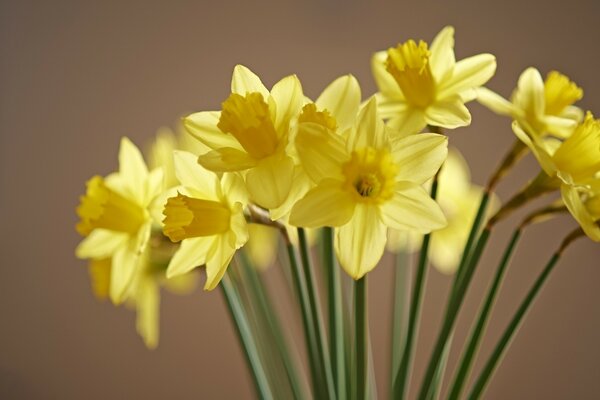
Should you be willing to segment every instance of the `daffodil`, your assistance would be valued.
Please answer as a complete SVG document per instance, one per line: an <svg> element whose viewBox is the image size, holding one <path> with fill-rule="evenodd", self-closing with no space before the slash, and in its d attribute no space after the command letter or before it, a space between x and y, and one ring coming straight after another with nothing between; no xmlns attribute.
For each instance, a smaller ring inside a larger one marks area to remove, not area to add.
<svg viewBox="0 0 600 400"><path fill-rule="evenodd" d="M105 178L96 175L87 182L87 193L81 197L81 202L77 210L80 221L77 226L77 231L85 237L76 250L76 255L80 258L88 258L97 260L110 259L112 265L110 277L110 297L115 304L122 302L140 264L140 256L143 252L150 236L152 220L149 210L162 189L163 179L162 170L158 168L149 172L139 150L126 138L122 138L119 153L119 172L111 174Z"/></svg>
<svg viewBox="0 0 600 400"><path fill-rule="evenodd" d="M495 57L490 54L479 54L456 62L454 51L454 27L446 27L434 38L430 49L425 41L409 40L385 51L376 52L372 58L372 69L379 92L376 96L378 100L380 113L394 128L412 131L421 131L427 124L452 129L470 124L471 116L464 103L475 99L475 89L485 84L494 74L496 67Z"/></svg>
<svg viewBox="0 0 600 400"><path fill-rule="evenodd" d="M248 200L243 183L238 175L227 173L220 178L214 173L205 169L196 162L196 156L190 153L179 151L174 153L175 171L181 186L176 197L169 198L164 208L163 232L174 242L181 242L181 246L170 261L167 271L167 277L171 278L188 272L198 266L206 265L207 279L204 290L212 290L218 285L236 250L243 246L248 239L248 231L243 209Z"/></svg>
<svg viewBox="0 0 600 400"><path fill-rule="evenodd" d="M335 227L335 248L342 267L355 279L359 279L376 266L384 251L387 228L404 229L413 229L423 233L442 228L447 222L438 204L432 199L421 185L435 174L447 155L447 138L436 134L421 134L391 138L382 120L378 117L376 99L371 99L359 113L354 126L344 135L333 135L322 125L309 122L300 124L297 140L302 140L302 135L321 135L320 145L314 157L302 162L326 164L314 178L316 185L293 208L290 217L291 225L316 228L326 226Z"/></svg>
<svg viewBox="0 0 600 400"><path fill-rule="evenodd" d="M518 81L518 85L509 101L489 89L482 87L477 90L477 100L498 114L509 116L520 124L525 131L540 138L549 134L561 138L565 138L569 136L583 116L581 109L572 105L583 97L583 90L564 75L556 71L549 72L544 82L540 73L537 69L530 67L523 72Z"/></svg>
<svg viewBox="0 0 600 400"><path fill-rule="evenodd" d="M231 94L222 104L222 111L200 112L189 115L183 121L188 132L212 150L199 156L198 162L207 169L216 172L242 172L252 201L262 207L272 209L279 207L289 195L294 177L294 162L287 151L291 130L304 102L301 84L295 75L289 76L276 83L269 92L258 77L246 67L239 65L234 69L231 87Z"/></svg>
<svg viewBox="0 0 600 400"><path fill-rule="evenodd" d="M600 175L593 183L586 188L582 187L575 187L567 185L562 185L561 190L562 198L569 211L582 228L588 237L597 242L600 242Z"/></svg>
<svg viewBox="0 0 600 400"><path fill-rule="evenodd" d="M471 183L468 165L457 149L451 149L445 162L440 171L437 200L445 215L448 223L446 227L432 232L429 253L432 264L442 273L454 273L460 260L461 254L467 240L484 189ZM401 251L412 252L418 249L422 240L422 236L416 233L408 231L398 231L390 229L388 233L388 240L387 249L394 252ZM497 206L497 200L493 197L488 213L492 213Z"/></svg>

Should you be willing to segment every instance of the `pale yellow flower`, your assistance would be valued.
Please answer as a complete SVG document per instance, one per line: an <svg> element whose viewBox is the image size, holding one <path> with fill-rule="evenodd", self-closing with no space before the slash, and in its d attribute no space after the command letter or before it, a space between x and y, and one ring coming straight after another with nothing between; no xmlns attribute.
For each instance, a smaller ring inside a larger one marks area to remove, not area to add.
<svg viewBox="0 0 600 400"><path fill-rule="evenodd" d="M583 117L583 112L573 104L583 97L583 91L567 77L555 71L549 73L545 81L537 69L530 67L523 72L518 81L518 86L514 91L510 101L506 100L497 94L486 88L478 88L477 93L477 100L498 114L509 116L520 124L527 133L540 137L550 135L562 138L568 137Z"/></svg>
<svg viewBox="0 0 600 400"><path fill-rule="evenodd" d="M446 222L442 211L421 186L436 173L447 155L447 137L435 134L422 134L391 138L382 120L378 118L375 99L371 99L360 112L354 126L344 135L332 135L324 125L309 122L300 124L297 140L302 140L302 135L321 135L320 145L314 158L303 160L303 163L323 163L327 166L313 177L316 184L293 208L290 217L290 224L295 226L312 227L335 226L335 247L340 264L354 279L358 279L374 268L381 257L385 246L387 226L398 229L414 229L424 234L444 226Z"/></svg>
<svg viewBox="0 0 600 400"><path fill-rule="evenodd" d="M475 99L475 89L485 84L494 74L496 67L495 57L490 54L480 54L456 62L454 52L454 27L446 27L434 38L430 50L426 42L410 40L386 51L377 52L372 58L372 69L379 91L376 96L379 104L379 112L384 119L388 119L393 128L413 132L421 131L427 124L452 129L470 124L471 116L464 103Z"/></svg>
<svg viewBox="0 0 600 400"><path fill-rule="evenodd" d="M198 266L206 265L207 279L204 290L212 290L218 285L236 250L243 246L249 238L243 209L248 200L243 183L238 175L227 173L220 178L214 173L205 169L196 162L196 156L190 153L179 151L175 154L175 169L178 179L182 186L178 189L179 193L176 197L169 198L164 210L163 231L173 242L181 241L181 246L170 262L167 271L167 276L172 277L186 273Z"/></svg>
<svg viewBox="0 0 600 400"><path fill-rule="evenodd" d="M294 176L294 161L287 151L290 132L304 102L301 84L295 75L284 78L273 86L272 90L268 91L259 78L246 67L238 65L234 70L231 87L232 94L222 103L222 111L193 113L184 119L184 124L188 132L213 150L200 156L198 162L207 169L216 172L242 172L252 201L262 207L269 209L274 209L282 205L290 193Z"/></svg>
<svg viewBox="0 0 600 400"><path fill-rule="evenodd" d="M483 193L483 188L471 183L468 165L457 149L451 149L445 162L438 175L438 194L436 199L445 214L448 223L446 227L432 232L431 237L429 256L434 267L443 273L454 273L458 265L472 225L476 215L477 209ZM395 252L401 251L410 252L416 251L420 247L422 240L422 235L408 231L398 231L390 229L388 233L388 239L387 250ZM492 196L488 213L492 213L497 207L497 199Z"/></svg>
<svg viewBox="0 0 600 400"><path fill-rule="evenodd" d="M567 185L562 185L561 190L562 198L569 211L582 228L588 237L597 242L600 242L600 175L594 182L587 187L575 187Z"/></svg>
<svg viewBox="0 0 600 400"><path fill-rule="evenodd" d="M82 197L76 213L81 217L76 230L86 238L76 248L76 257L100 260L110 258L113 267L110 276L110 297L115 304L122 302L140 264L140 256L143 252L150 236L152 220L149 210L162 189L163 177L161 168L149 172L139 150L126 138L122 138L119 155L119 171L104 178L96 176L88 181L86 195Z"/></svg>

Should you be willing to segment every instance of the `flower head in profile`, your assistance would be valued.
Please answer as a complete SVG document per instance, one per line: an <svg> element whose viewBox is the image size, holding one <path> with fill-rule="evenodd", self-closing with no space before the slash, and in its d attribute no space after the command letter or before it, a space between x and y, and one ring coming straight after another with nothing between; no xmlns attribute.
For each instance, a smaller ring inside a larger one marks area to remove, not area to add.
<svg viewBox="0 0 600 400"><path fill-rule="evenodd" d="M471 116L464 103L475 99L475 89L485 84L494 74L496 67L495 57L490 54L480 54L456 62L454 51L454 29L446 26L434 39L430 47L423 41L409 40L385 51L377 52L372 58L372 69L379 91L377 97L381 116L389 121L392 127L399 129L406 126L411 131L421 131L427 124L452 129L470 124Z"/></svg>
<svg viewBox="0 0 600 400"><path fill-rule="evenodd" d="M318 173L312 176L316 184L293 208L290 217L290 225L307 227L335 226L335 247L340 264L353 279L358 279L374 268L381 257L385 246L387 228L412 229L425 233L445 226L445 218L438 204L430 198L421 185L435 174L447 155L447 138L436 134L423 134L392 138L377 113L376 99L371 99L360 112L353 127L344 135L333 135L322 125L308 122L299 125L298 140L302 140L304 135L320 136L320 144L313 159L303 159L303 163L323 163Z"/></svg>
<svg viewBox="0 0 600 400"><path fill-rule="evenodd" d="M561 187L562 198L569 211L582 228L586 235L591 239L600 243L600 175L596 180L587 187L576 187L565 185Z"/></svg>
<svg viewBox="0 0 600 400"><path fill-rule="evenodd" d="M222 104L222 111L193 113L184 119L184 124L188 132L212 150L199 157L198 161L204 168L216 172L242 172L252 201L262 207L272 209L279 207L286 199L291 191L294 174L294 163L287 150L291 128L295 122L304 101L301 84L295 75L289 76L276 83L269 92L258 77L245 67L238 65L234 69L231 87L231 94Z"/></svg>
<svg viewBox="0 0 600 400"><path fill-rule="evenodd" d="M111 266L109 293L113 302L118 304L122 302L141 262L140 255L144 252L150 236L152 221L150 209L162 189L163 179L162 170L158 168L149 172L139 150L126 138L122 138L119 154L119 171L104 178L96 176L87 181L87 192L82 198L76 212L81 219L77 225L77 231L85 237L76 250L77 257L99 260L110 259Z"/></svg>
<svg viewBox="0 0 600 400"><path fill-rule="evenodd" d="M248 239L248 231L243 209L248 200L243 183L238 175L227 173L220 178L214 173L205 169L196 162L196 156L190 153L179 151L175 153L175 171L181 186L176 197L170 197L164 207L163 233L174 242L181 241L181 245L171 260L167 270L167 277L171 278L185 273L201 265L206 265L207 279L204 290L212 290L218 285L236 250L243 246Z"/></svg>
<svg viewBox="0 0 600 400"><path fill-rule="evenodd" d="M509 116L520 124L523 129L530 135L534 135L540 138L549 135L561 138L566 138L572 133L578 122L582 120L583 112L573 104L583 97L583 90L564 75L556 71L549 72L544 82L540 73L537 69L530 67L523 72L518 81L518 85L509 101L490 90L482 87L477 90L477 100L498 114Z"/></svg>
<svg viewBox="0 0 600 400"><path fill-rule="evenodd" d="M481 187L471 183L468 165L457 149L451 149L439 173L438 194L436 200L442 208L447 220L447 226L431 233L430 256L432 264L441 272L447 274L455 272L474 220L483 191ZM416 251L420 246L422 235L408 231L401 231L389 230L387 249L394 252L402 250L408 252ZM493 196L491 205L488 212L492 213L497 206L497 201Z"/></svg>

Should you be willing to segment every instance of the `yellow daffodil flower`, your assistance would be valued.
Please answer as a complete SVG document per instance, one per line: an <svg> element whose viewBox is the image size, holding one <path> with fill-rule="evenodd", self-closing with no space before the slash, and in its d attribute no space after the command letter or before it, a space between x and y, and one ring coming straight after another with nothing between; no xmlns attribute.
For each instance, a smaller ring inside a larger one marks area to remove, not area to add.
<svg viewBox="0 0 600 400"><path fill-rule="evenodd" d="M112 267L110 277L110 296L115 305L123 301L140 263L140 256L143 252L150 236L152 221L149 210L162 189L163 177L161 168L149 172L139 150L126 138L122 138L119 155L119 171L104 178L96 176L88 181L86 194L81 197L81 202L77 210L80 221L77 226L77 231L85 237L76 250L77 257L99 260L111 259Z"/></svg>
<svg viewBox="0 0 600 400"><path fill-rule="evenodd" d="M391 138L383 122L377 115L377 105L375 99L371 99L359 113L355 124L346 135L332 135L323 125L310 122L300 124L297 140L303 140L303 135L320 135L321 141L314 159L305 162L326 164L314 178L316 185L293 207L290 217L290 225L316 228L326 226L335 227L335 248L342 267L355 279L359 279L376 266L384 251L387 227L398 229L413 229L423 233L444 227L446 223L443 213L437 203L431 199L421 185L435 174L447 156L447 137L435 134L422 134Z"/></svg>
<svg viewBox="0 0 600 400"><path fill-rule="evenodd" d="M461 254L468 237L484 189L471 183L468 165L457 149L451 149L445 162L440 171L437 200L445 215L448 223L446 227L432 232L430 246L430 258L432 263L440 272L448 274L455 272L460 260ZM387 250L395 252L400 251L413 252L419 248L423 237L416 233L408 231L398 231L390 229L388 233ZM497 199L493 197L488 212L490 215L497 207Z"/></svg>
<svg viewBox="0 0 600 400"><path fill-rule="evenodd" d="M477 90L477 101L499 114L509 116L516 121L531 135L542 137L548 134L561 138L565 138L569 136L578 123L582 120L583 112L573 104L582 98L584 92L567 77L555 71L549 73L545 81L537 69L530 67L523 72L518 81L518 85L509 101L490 90L482 87Z"/></svg>
<svg viewBox="0 0 600 400"><path fill-rule="evenodd" d="M600 175L595 181L586 188L582 187L575 187L567 185L562 185L561 190L562 198L569 211L582 228L588 237L597 242L600 242Z"/></svg>
<svg viewBox="0 0 600 400"><path fill-rule="evenodd" d="M372 69L379 91L376 96L382 118L387 119L393 128L417 132L422 130L427 124L452 129L470 124L471 116L464 103L475 99L475 89L485 84L494 74L496 67L495 57L490 54L480 54L456 62L454 52L454 27L446 27L434 38L430 50L426 42L410 40L388 50L375 53L372 59Z"/></svg>
<svg viewBox="0 0 600 400"><path fill-rule="evenodd" d="M236 250L243 246L248 239L248 232L243 210L247 197L243 183L238 175L227 173L220 178L214 173L205 169L196 162L196 156L190 153L179 151L174 153L175 171L181 186L178 195L168 199L164 209L163 232L174 242L181 241L181 245L168 266L167 274L169 278L183 274L201 265L206 265L207 279L204 290L212 290L217 286Z"/></svg>
<svg viewBox="0 0 600 400"><path fill-rule="evenodd" d="M183 121L188 132L213 150L200 156L198 162L207 169L216 172L242 172L252 201L262 207L269 209L274 209L282 205L290 193L294 176L294 161L287 152L290 131L301 109L304 99L300 82L295 75L284 78L273 86L272 90L268 91L259 78L246 67L239 65L234 69L231 87L231 94L222 104L222 112L200 112L189 115Z"/></svg>

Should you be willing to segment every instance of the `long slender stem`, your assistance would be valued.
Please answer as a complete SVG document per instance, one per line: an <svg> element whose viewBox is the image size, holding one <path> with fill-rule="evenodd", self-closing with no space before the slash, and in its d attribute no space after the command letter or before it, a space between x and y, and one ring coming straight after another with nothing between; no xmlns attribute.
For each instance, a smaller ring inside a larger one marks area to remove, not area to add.
<svg viewBox="0 0 600 400"><path fill-rule="evenodd" d="M410 276L410 269L408 263L409 255L403 252L400 252L395 255L394 280L393 291L394 300L392 312L392 325L391 346L392 350L391 363L391 376L390 383L393 383L394 373L398 369L402 355L406 336L406 312L408 303L409 289L408 281Z"/></svg>
<svg viewBox="0 0 600 400"><path fill-rule="evenodd" d="M463 278L459 280L455 291L449 302L444 321L429 362L422 384L418 399L424 400L428 397L428 393L432 388L432 382L437 371L440 360L453 329L456 319L477 264L490 235L491 231L488 226L482 231L481 235L465 269Z"/></svg>
<svg viewBox="0 0 600 400"><path fill-rule="evenodd" d="M324 383L327 395L330 400L336 398L332 372L325 332L319 297L313 270L311 263L307 239L306 234L303 228L298 228L298 235L301 255L311 315L314 322L314 329L318 355L325 381Z"/></svg>
<svg viewBox="0 0 600 400"><path fill-rule="evenodd" d="M495 370L506 349L520 325L523 319L537 295L568 245L577 238L584 234L580 227L569 234L562 243L558 250L552 256L532 286L507 327L482 370L473 387L468 397L469 400L475 400L480 398L484 391L490 378Z"/></svg>
<svg viewBox="0 0 600 400"><path fill-rule="evenodd" d="M248 365L253 375L257 393L260 399L274 399L260 358L257 349L256 343L253 336L238 295L226 273L220 284L231 316L237 327L236 332L244 350L245 357Z"/></svg>
<svg viewBox="0 0 600 400"><path fill-rule="evenodd" d="M477 350L488 320L490 315L490 311L495 301L497 293L510 260L517 243L521 235L521 228L516 228L498 267L493 281L489 289L484 302L478 316L476 324L472 330L457 372L453 383L450 390L449 399L459 399L467 379Z"/></svg>
<svg viewBox="0 0 600 400"><path fill-rule="evenodd" d="M368 359L368 331L367 308L367 288L366 275L364 277L356 281L354 285L355 291L355 314L356 366L355 375L357 391L357 400L367 399Z"/></svg>
<svg viewBox="0 0 600 400"><path fill-rule="evenodd" d="M418 325L418 321L423 295L423 291L427 269L427 258L430 239L430 233L424 236L419 258L419 263L417 269L412 296L408 325L404 349L398 370L394 377L393 388L394 399L404 399L407 391L408 378L411 368L410 369L412 358L414 337L415 337ZM438 180L436 175L433 182L431 190L431 197L435 200L437 193Z"/></svg>
<svg viewBox="0 0 600 400"><path fill-rule="evenodd" d="M327 275L328 295L329 339L330 359L331 359L337 397L345 400L346 396L345 367L345 341L342 302L342 297L340 275L340 268L336 265L333 244L333 229L327 227L323 229L323 241L324 267Z"/></svg>
<svg viewBox="0 0 600 400"><path fill-rule="evenodd" d="M255 300L261 313L266 321L268 328L274 339L283 363L288 381L295 399L301 400L307 398L300 381L298 370L287 345L279 319L276 314L272 303L269 297L265 286L255 268L250 263L246 254L239 251L239 257L244 268L245 276L252 291L256 298Z"/></svg>
<svg viewBox="0 0 600 400"><path fill-rule="evenodd" d="M286 246L294 285L297 293L301 311L304 333L308 355L313 391L313 395L315 398L324 396L323 390L325 386L323 382L323 374L321 370L321 366L317 349L317 343L313 321L310 309L309 297L304 278L297 261L295 250L293 245L288 242Z"/></svg>

